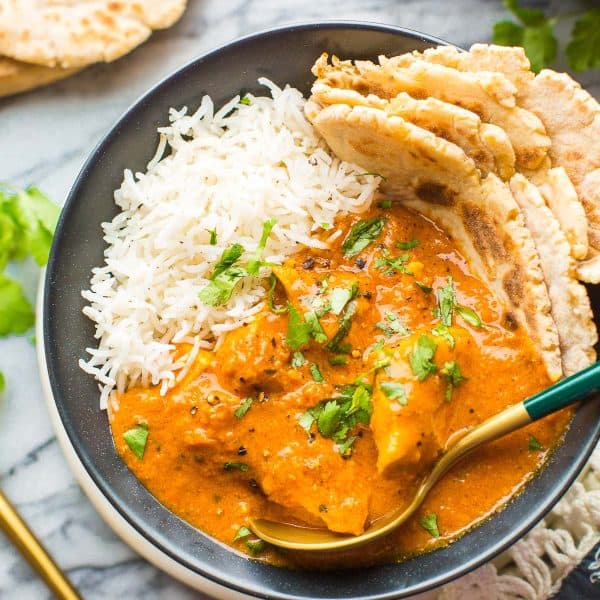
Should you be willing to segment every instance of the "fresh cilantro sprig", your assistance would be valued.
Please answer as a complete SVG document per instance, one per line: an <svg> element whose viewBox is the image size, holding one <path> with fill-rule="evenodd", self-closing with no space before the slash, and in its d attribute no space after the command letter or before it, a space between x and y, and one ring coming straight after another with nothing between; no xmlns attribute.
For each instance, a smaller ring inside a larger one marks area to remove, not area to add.
<svg viewBox="0 0 600 600"><path fill-rule="evenodd" d="M338 446L339 453L343 456L348 454L356 436L350 436L352 429L361 423L368 425L371 419L372 409L371 395L372 391L371 386L364 384L343 386L338 396L324 399L318 404L304 413L297 415L298 424L309 433L312 427L316 423L318 431L322 437L332 439Z"/></svg>
<svg viewBox="0 0 600 600"><path fill-rule="evenodd" d="M57 220L61 209L38 189L33 186L25 190L0 186L0 337L24 333L34 324L35 316L34 309L26 296L20 283L4 272L9 264L30 257L40 266L46 265ZM4 386L4 378L0 372L0 392Z"/></svg>
<svg viewBox="0 0 600 600"><path fill-rule="evenodd" d="M342 244L345 258L351 258L360 252L376 239L378 238L382 231L386 221L386 217L373 217L369 219L360 221L353 226Z"/></svg>
<svg viewBox="0 0 600 600"><path fill-rule="evenodd" d="M558 22L567 19L575 19L571 33L571 38L564 50L570 66L575 72L600 67L600 8L593 8L575 13L561 14L550 17L541 9L522 8L516 0L502 0L505 6L519 21L503 20L496 23L493 30L493 42L500 45L523 47L531 63L532 70L536 72L549 65L555 60L558 50L558 42L554 32Z"/></svg>

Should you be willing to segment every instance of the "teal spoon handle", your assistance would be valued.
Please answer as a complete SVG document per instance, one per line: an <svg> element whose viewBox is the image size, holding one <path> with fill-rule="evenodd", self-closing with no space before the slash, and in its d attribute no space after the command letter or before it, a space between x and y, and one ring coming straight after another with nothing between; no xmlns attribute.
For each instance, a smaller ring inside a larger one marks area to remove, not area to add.
<svg viewBox="0 0 600 600"><path fill-rule="evenodd" d="M532 420L536 420L561 409L600 391L600 361L583 370L551 386L551 387L529 398L523 402L524 407Z"/></svg>

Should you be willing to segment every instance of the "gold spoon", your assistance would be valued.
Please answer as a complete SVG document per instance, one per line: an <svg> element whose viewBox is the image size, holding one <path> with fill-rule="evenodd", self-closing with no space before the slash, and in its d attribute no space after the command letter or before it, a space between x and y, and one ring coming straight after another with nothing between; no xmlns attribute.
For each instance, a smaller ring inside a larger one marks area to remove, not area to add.
<svg viewBox="0 0 600 600"><path fill-rule="evenodd" d="M31 531L5 497L0 490L0 528L20 551L26 560L44 581L48 587L59 600L80 600L80 596Z"/></svg>
<svg viewBox="0 0 600 600"><path fill-rule="evenodd" d="M323 552L343 550L356 547L383 537L401 525L415 513L431 489L447 471L466 455L476 448L525 426L536 420L585 398L600 390L600 363L596 363L583 371L565 379L520 403L509 407L463 434L459 433L451 440L445 452L427 476L422 480L412 501L407 507L393 512L372 523L363 534L356 536L335 533L325 529L308 528L259 518L250 518L249 528L259 537L265 541L276 546L293 550Z"/></svg>

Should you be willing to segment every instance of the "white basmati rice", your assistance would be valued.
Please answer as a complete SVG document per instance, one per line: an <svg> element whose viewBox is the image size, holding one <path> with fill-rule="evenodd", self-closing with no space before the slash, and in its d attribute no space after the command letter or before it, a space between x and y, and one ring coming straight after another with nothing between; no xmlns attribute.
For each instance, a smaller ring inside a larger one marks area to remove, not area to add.
<svg viewBox="0 0 600 600"><path fill-rule="evenodd" d="M200 349L217 345L224 333L240 326L263 308L264 278L244 278L226 307L209 307L200 302L197 295L207 283L215 262L229 245L240 242L250 254L256 249L266 218L278 220L267 243L266 260L279 264L302 245L319 248L325 245L312 235L323 224L332 224L339 212L361 212L370 206L380 179L360 174L360 169L335 158L304 116L304 100L299 90L288 87L282 90L267 79L260 80L272 97L249 97L249 106L236 97L215 113L211 99L205 95L196 113L189 115L187 109L170 110L170 126L159 128L160 139L155 156L148 165L146 173L125 172L122 185L115 193L115 201L122 211L109 223L103 223L106 265L94 269L90 287L82 295L89 303L83 313L95 322L98 347L86 349L91 358L80 361L80 367L95 377L101 389L101 405L105 407L112 389L124 390L131 385L161 385L162 394L183 375ZM173 359L173 349L182 341L193 345L189 354L178 360ZM209 230L217 230L217 245L210 245ZM340 231L332 230L330 240L340 235Z"/></svg>

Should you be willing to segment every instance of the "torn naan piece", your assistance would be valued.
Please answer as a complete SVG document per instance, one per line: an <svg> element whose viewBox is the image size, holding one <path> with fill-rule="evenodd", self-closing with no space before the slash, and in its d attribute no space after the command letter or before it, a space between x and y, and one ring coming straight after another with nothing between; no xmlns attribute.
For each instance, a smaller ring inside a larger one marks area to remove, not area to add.
<svg viewBox="0 0 600 600"><path fill-rule="evenodd" d="M441 47L390 59L404 65L420 59L452 67L465 72L473 72L493 70L504 74L517 88L517 104L535 114L542 122L551 141L549 156L552 167L563 167L572 185L572 191L568 189L568 182L562 177L560 191L549 181L543 181L548 174L547 167L526 175L541 188L548 184L544 197L559 220L564 232L577 230L578 236L577 241L567 237L572 246L572 256L583 260L582 247L589 247L588 260L578 266L581 280L593 283L600 283L600 184L600 104L568 75L545 69L536 76L530 69L530 64L522 48L476 44L466 53L450 47ZM570 223L563 218L566 213L564 206L559 215L556 208L566 197L570 207L574 205L573 190L583 206L587 222L587 236L583 235L581 211L577 209L572 215ZM547 194L555 190L558 194L551 200Z"/></svg>
<svg viewBox="0 0 600 600"><path fill-rule="evenodd" d="M516 88L502 73L469 73L421 60L416 60L406 67L398 67L384 57L380 57L380 66L368 61L341 61L334 57L330 66L325 53L318 59L313 68L313 72L321 82L340 88L353 89L365 95L371 93L390 100L403 91L418 100L430 97L459 106L477 114L484 122L496 125L505 130L514 149L517 163L525 168L534 169L540 165L546 155L550 145L550 141L539 118L530 112L516 105Z"/></svg>
<svg viewBox="0 0 600 600"><path fill-rule="evenodd" d="M571 375L587 367L597 359L594 346L598 339L590 303L585 287L578 281L575 262L570 253L570 247L565 236L552 212L545 203L537 187L527 180L523 175L517 174L511 180L510 185L513 195L523 214L527 228L531 233L539 255L552 307L552 314L557 327L560 343L562 365L565 376Z"/></svg>
<svg viewBox="0 0 600 600"><path fill-rule="evenodd" d="M332 105L323 109L314 102L308 102L306 114L337 156L383 177L381 188L383 192L402 200L404 204L433 220L455 240L467 258L474 273L485 281L505 310L504 320L507 325L525 327L544 361L550 378L555 381L562 376L558 333L551 314L551 306L538 255L530 233L508 186L492 173L482 180L474 163L455 145L396 116L389 116L382 110L362 106Z"/></svg>
<svg viewBox="0 0 600 600"><path fill-rule="evenodd" d="M354 90L336 88L324 83L316 82L312 89L312 100L323 107L335 104L346 104L350 106L369 106L383 110L391 116L397 116L457 145L474 161L483 176L495 171L505 181L515 173L515 154L506 132L499 127L483 122L475 113L434 98L416 99L404 92L388 101L372 94L365 96Z"/></svg>

